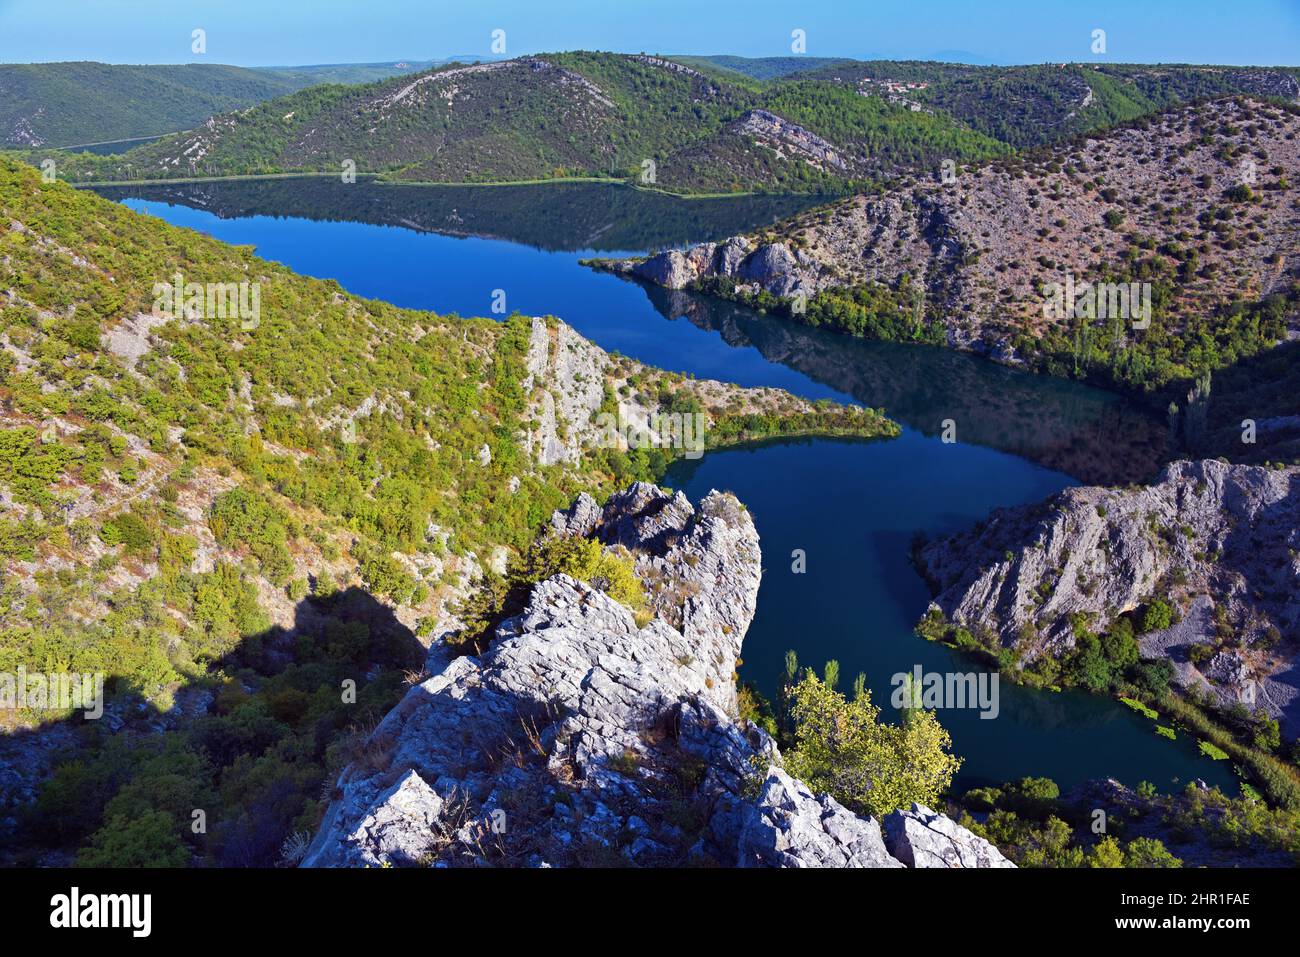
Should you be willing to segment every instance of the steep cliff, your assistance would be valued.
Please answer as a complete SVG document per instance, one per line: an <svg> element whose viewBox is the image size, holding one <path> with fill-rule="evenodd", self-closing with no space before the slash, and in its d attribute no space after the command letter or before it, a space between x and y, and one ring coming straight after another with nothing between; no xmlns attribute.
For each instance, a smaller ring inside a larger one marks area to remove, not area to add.
<svg viewBox="0 0 1300 957"><path fill-rule="evenodd" d="M855 815L827 796L818 796L780 770L780 753L765 732L735 717L734 668L754 609L761 575L758 537L751 518L735 497L714 491L695 508L684 496L641 483L613 496L603 510L586 496L552 520L557 534L593 536L607 546L630 549L638 575L649 586L654 617L641 627L631 611L593 586L560 574L536 584L522 614L502 623L485 653L452 659L435 647L422 680L374 731L364 758L342 773L321 828L301 861L306 866L501 864L538 866L718 864L728 866L1010 866L995 848L945 818L918 806L880 822Z"/></svg>
<svg viewBox="0 0 1300 957"><path fill-rule="evenodd" d="M1103 631L1119 616L1160 600L1173 606L1173 621L1139 636L1143 657L1171 659L1181 685L1206 689L1222 702L1263 708L1294 734L1300 723L1300 673L1295 664L1300 635L1300 467L1266 468L1206 460L1174 462L1151 486L1122 488L1073 487L1042 504L998 511L978 527L920 549L919 563L937 591L934 605L951 622L995 638L1002 647L1014 647L1026 664L1044 655L1060 657L1075 645L1072 621L1084 621L1092 630Z"/></svg>

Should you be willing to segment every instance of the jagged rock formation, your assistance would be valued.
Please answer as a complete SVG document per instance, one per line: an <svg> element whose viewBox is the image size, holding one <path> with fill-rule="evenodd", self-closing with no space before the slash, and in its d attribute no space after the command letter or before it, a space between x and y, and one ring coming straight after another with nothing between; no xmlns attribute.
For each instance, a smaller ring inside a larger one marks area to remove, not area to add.
<svg viewBox="0 0 1300 957"><path fill-rule="evenodd" d="M842 172L848 171L850 166L838 147L816 134L765 109L756 109L745 112L732 126L733 133L751 137L781 155L789 154L803 160L820 169L830 168Z"/></svg>
<svg viewBox="0 0 1300 957"><path fill-rule="evenodd" d="M1173 662L1180 684L1207 689L1223 702L1242 701L1282 719L1292 735L1300 724L1300 673L1293 662L1300 637L1300 466L1277 469L1208 461L1174 462L1148 487L1112 489L1095 487L1071 488L1042 504L997 511L982 525L920 549L918 562L938 593L933 603L951 622L994 636L1002 645L1017 648L1025 662L1043 655L1059 656L1074 646L1071 618L1088 614L1094 630L1104 630L1116 617L1155 599L1172 600L1182 617L1170 627L1140 637L1145 657L1166 656Z"/></svg>
<svg viewBox="0 0 1300 957"><path fill-rule="evenodd" d="M413 688L372 734L365 757L345 769L319 832L302 859L307 867L400 864L667 865L695 862L739 866L903 866L902 854L919 866L1006 866L997 851L950 821L918 807L881 823L854 815L827 796L818 797L780 770L780 754L765 732L735 718L734 667L755 606L760 577L759 540L750 516L732 496L713 491L696 508L683 496L638 483L600 508L586 496L552 520L557 534L589 535L632 552L639 575L650 587L654 617L641 627L632 612L593 586L559 575L535 585L522 614L503 622L482 655L451 658L436 648L427 667L432 676Z"/></svg>
<svg viewBox="0 0 1300 957"><path fill-rule="evenodd" d="M885 820L884 841L891 854L908 866L917 867L975 868L1005 868L1014 867L992 844L975 836L943 815L915 803L909 809L889 815Z"/></svg>

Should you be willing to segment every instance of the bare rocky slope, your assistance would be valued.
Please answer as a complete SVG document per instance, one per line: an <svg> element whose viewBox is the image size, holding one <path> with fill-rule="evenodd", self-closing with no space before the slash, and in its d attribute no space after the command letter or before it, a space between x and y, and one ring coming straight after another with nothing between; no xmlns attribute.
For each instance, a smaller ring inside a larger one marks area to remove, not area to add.
<svg viewBox="0 0 1300 957"><path fill-rule="evenodd" d="M904 276L923 285L925 315L939 324L949 344L1012 361L1049 333L1069 328L1067 318L1046 315L1044 289L1050 283L1144 280L1156 286L1155 318L1150 331L1128 333L1160 343L1169 335L1214 325L1206 322L1235 300L1255 301L1295 288L1300 228L1293 183L1300 164L1300 115L1294 107L1239 98L1184 107L1064 146L975 167L904 178L880 194L861 195L800 214L761 232L603 266L677 290L721 279L741 297L765 293L782 299L879 284L894 291ZM1285 320L1285 337L1300 336L1300 321L1293 306Z"/></svg>
<svg viewBox="0 0 1300 957"><path fill-rule="evenodd" d="M753 615L761 575L758 537L750 516L732 496L714 491L695 508L684 496L639 483L612 497L603 510L585 496L551 520L556 534L594 536L608 547L629 548L641 578L656 582L653 619L640 628L629 610L596 589L561 574L536 584L523 614L502 623L482 655L451 658L438 646L430 654L427 677L375 728L364 760L349 765L338 781L324 822L301 860L307 866L518 864L537 866L713 863L730 866L1011 867L995 848L943 816L917 805L878 821L857 816L782 772L777 747L762 730L736 718L734 672L745 631Z"/></svg>
<svg viewBox="0 0 1300 957"><path fill-rule="evenodd" d="M1268 468L1205 460L1173 462L1150 487L1069 489L1041 504L997 511L981 525L920 549L919 564L937 592L933 604L951 622L994 637L1002 647L1015 647L1026 664L1043 655L1059 657L1075 645L1072 620L1081 615L1099 632L1120 616L1159 598L1174 603L1177 619L1168 627L1139 636L1143 657L1168 657L1182 686L1202 688L1223 703L1241 702L1279 719L1289 737L1300 728L1300 467Z"/></svg>

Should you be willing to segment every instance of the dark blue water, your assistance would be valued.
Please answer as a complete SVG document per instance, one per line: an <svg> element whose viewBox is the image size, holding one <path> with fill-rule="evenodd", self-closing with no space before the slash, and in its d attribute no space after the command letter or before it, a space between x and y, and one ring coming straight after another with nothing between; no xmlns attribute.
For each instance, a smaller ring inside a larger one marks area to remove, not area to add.
<svg viewBox="0 0 1300 957"><path fill-rule="evenodd" d="M506 310L560 317L599 345L663 368L753 386L778 386L806 396L848 399L843 394L796 371L764 359L757 349L732 349L716 335L684 322L665 322L651 306L641 287L578 264L580 259L595 255L611 257L636 254L636 250L554 252L497 239L465 238L417 232L405 228L361 223L258 216L224 219L211 212L157 202L130 199L125 205L232 243L255 245L259 255L311 276L334 279L351 292L408 307L469 316L491 315L495 290L504 290Z"/></svg>
<svg viewBox="0 0 1300 957"><path fill-rule="evenodd" d="M841 664L841 690L847 690L857 672L865 673L874 703L890 714L891 677L921 666L924 672L982 671L976 663L951 649L916 638L911 628L928 606L928 589L906 560L913 537L919 530L933 537L973 524L993 507L1036 501L1072 482L1066 476L984 447L940 442L909 429L897 440L876 443L819 441L714 452L695 462L678 462L667 479L695 499L714 488L732 491L748 506L761 533L764 571L757 615L745 642L743 675L769 694L778 687L786 650L795 648L801 664L819 670L832 657ZM1145 779L1167 789L1198 776L1227 788L1233 781L1227 768L1202 758L1190 738L1171 743L1155 735L1152 723L1111 700L1075 692L1042 692L999 682L999 716L983 720L974 709L938 711L963 762L957 786L993 784L1031 775L1050 776L1065 788L1090 778L1114 777L1133 786ZM795 573L794 550L803 550L805 572Z"/></svg>
<svg viewBox="0 0 1300 957"><path fill-rule="evenodd" d="M1161 427L1107 393L996 367L946 350L854 342L695 297L649 289L579 266L585 254L618 255L597 243L583 249L556 210L551 187L519 187L515 193L478 192L493 209L480 228L496 238L453 236L394 226L391 191L382 215L336 206L300 216L240 215L222 207L221 189L207 185L196 209L171 201L125 198L127 205L230 242L256 245L259 254L310 275L335 279L352 292L405 306L466 315L489 315L495 290L504 290L509 310L558 315L601 346L665 368L752 386L778 386L804 396L883 405L906 426L901 439L877 442L810 440L722 451L676 465L665 480L696 499L714 488L732 490L749 506L762 538L765 571L757 614L746 639L742 675L770 696L775 690L786 650L794 648L805 666L838 659L844 687L863 671L877 703L888 710L892 676L920 665L927 671L977 670L969 659L913 636L912 627L927 605L928 590L907 559L916 533L935 536L973 524L995 507L1034 502L1077 481L1137 480L1154 467L1163 446ZM1167 790L1198 777L1232 790L1230 769L1201 757L1188 736L1171 743L1155 735L1152 724L1108 699L1073 693L1038 692L1001 683L998 718L984 721L974 709L939 712L964 763L958 783L971 786L1042 774L1067 787L1105 775L1133 785L1146 779ZM748 209L687 203L685 215L699 215L696 236L713 238L719 216L733 232ZM618 234L638 214L634 204L606 229L583 220L583 235ZM274 208L276 199L260 186L255 207L246 196L226 198L233 209ZM945 445L936 435L945 417L957 420L959 443ZM446 195L404 190L403 201L447 205ZM556 223L554 249L530 225L525 239L520 223ZM684 215L656 198L646 218ZM455 222L463 221L474 196L456 197ZM666 243L685 239L675 218L663 231ZM792 572L793 550L806 554L806 574ZM752 226L770 218L771 208L755 206ZM653 221L646 226L644 246L658 245ZM591 217L610 195L593 192ZM285 195L285 209L303 200Z"/></svg>

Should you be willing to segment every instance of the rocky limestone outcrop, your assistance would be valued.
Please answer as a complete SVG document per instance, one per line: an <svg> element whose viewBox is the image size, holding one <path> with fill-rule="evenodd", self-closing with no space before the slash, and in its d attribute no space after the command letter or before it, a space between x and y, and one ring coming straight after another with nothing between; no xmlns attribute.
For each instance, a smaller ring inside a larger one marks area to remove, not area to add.
<svg viewBox="0 0 1300 957"><path fill-rule="evenodd" d="M525 360L527 372L523 387L526 394L537 393L534 400L535 418L527 436L528 450L540 465L549 465L576 462L580 456L590 421L604 398L605 371L608 361L606 353L563 322L556 321L553 329L544 318L536 317L532 320L529 347Z"/></svg>
<svg viewBox="0 0 1300 957"><path fill-rule="evenodd" d="M937 592L933 605L952 622L993 636L1004 646L1017 648L1026 662L1043 655L1060 656L1075 645L1071 624L1074 615L1089 615L1092 630L1103 631L1119 616L1160 598L1173 603L1179 614L1172 626L1140 636L1143 656L1170 658L1181 684L1205 689L1224 703L1239 701L1280 718L1293 735L1300 729L1300 671L1294 663L1300 639L1300 466L1277 469L1204 460L1172 462L1151 486L1110 489L1097 487L1070 488L1041 504L997 511L980 526L921 548L917 560Z"/></svg>
<svg viewBox="0 0 1300 957"><path fill-rule="evenodd" d="M612 263L610 267L613 271L636 277L666 288L678 290L688 288L704 279L712 277L729 277L735 280L738 289L751 291L764 290L778 296L813 295L827 284L819 278L820 270L808 257L791 252L788 246L780 242L756 245L741 237L734 237L721 244L707 243L684 250L669 249L638 262Z"/></svg>
<svg viewBox="0 0 1300 957"><path fill-rule="evenodd" d="M788 154L808 162L817 168L848 172L850 165L840 148L814 133L778 115L762 108L748 111L732 124L732 132L750 137L768 146L783 156Z"/></svg>
<svg viewBox="0 0 1300 957"><path fill-rule="evenodd" d="M913 802L909 810L894 812L885 819L884 842L890 853L906 865L914 867L978 868L1000 868L1015 867L992 844L972 834L945 816Z"/></svg>
<svg viewBox="0 0 1300 957"><path fill-rule="evenodd" d="M756 601L761 572L758 537L748 512L731 496L713 491L697 506L648 484L636 484L601 507L585 495L552 519L554 534L593 536L611 548L628 549L649 592L654 617L645 622L593 585L560 574L535 585L521 614L502 622L486 651L458 658L435 646L424 679L375 729L362 754L342 773L320 830L301 860L306 867L392 864L574 866L709 863L731 866L905 866L888 848L886 834L903 826L860 817L783 773L778 749L762 730L735 717L734 668ZM959 849L911 854L917 866L991 866L1002 858L951 820L925 821Z"/></svg>

